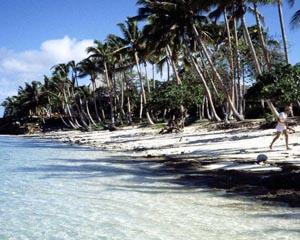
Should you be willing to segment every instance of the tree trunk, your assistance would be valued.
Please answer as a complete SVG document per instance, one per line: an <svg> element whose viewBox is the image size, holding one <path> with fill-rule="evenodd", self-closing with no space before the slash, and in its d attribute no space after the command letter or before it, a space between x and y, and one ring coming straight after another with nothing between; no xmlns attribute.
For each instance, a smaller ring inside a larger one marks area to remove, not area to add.
<svg viewBox="0 0 300 240"><path fill-rule="evenodd" d="M92 82L93 99L94 108L95 112L98 122L101 122L102 121L99 115L97 103L96 98L96 86L94 78L91 82Z"/></svg>
<svg viewBox="0 0 300 240"><path fill-rule="evenodd" d="M280 21L280 25L281 29L283 43L285 56L286 61L287 65L289 63L288 52L288 46L287 39L285 31L285 27L283 15L282 10L282 0L277 0L278 10L279 17Z"/></svg>
<svg viewBox="0 0 300 240"><path fill-rule="evenodd" d="M202 65L201 63L202 69L203 69L205 74L203 74L207 76L205 77L208 78L211 84L216 95L219 97L220 95L213 80L209 75L208 68L207 70L207 66L204 62L203 58L201 56L201 61ZM199 64L197 60L197 64L199 67Z"/></svg>
<svg viewBox="0 0 300 240"><path fill-rule="evenodd" d="M131 124L132 122L132 116L131 107L130 98L128 95L127 99L127 103L128 115L128 123Z"/></svg>
<svg viewBox="0 0 300 240"><path fill-rule="evenodd" d="M145 93L144 86L143 82L140 68L139 63L139 59L138 54L139 53L135 52L134 57L135 57L136 65L140 81L141 87L141 92L144 104L147 104L146 94ZM148 122L150 125L154 125L154 124L150 116L147 108L144 110L146 111L146 115Z"/></svg>
<svg viewBox="0 0 300 240"><path fill-rule="evenodd" d="M182 82L178 73L176 65L173 59L173 57L171 49L169 45L167 45L166 49L167 55L171 63L172 69L173 69L173 73L175 74L177 85L181 85L182 83Z"/></svg>
<svg viewBox="0 0 300 240"><path fill-rule="evenodd" d="M153 63L152 65L152 75L153 85L153 89L157 88L156 87L156 86L155 83L156 85L155 80L155 68Z"/></svg>
<svg viewBox="0 0 300 240"><path fill-rule="evenodd" d="M63 123L66 127L71 128L71 126L65 121L61 115L60 113L60 116L59 116Z"/></svg>
<svg viewBox="0 0 300 240"><path fill-rule="evenodd" d="M124 109L124 95L125 85L124 87L125 83L125 78L124 80L125 76L125 72L124 75L124 77L121 81L121 97L120 106L121 112L124 117L126 116Z"/></svg>
<svg viewBox="0 0 300 240"><path fill-rule="evenodd" d="M245 16L243 16L242 19L242 23L243 27L247 42L249 46L253 60L254 64L257 74L261 75L262 73L260 65L258 60L257 55L252 42L247 26L245 20Z"/></svg>
<svg viewBox="0 0 300 240"><path fill-rule="evenodd" d="M79 121L77 121L75 116L73 116L71 109L71 108L68 103L68 100L66 94L65 88L63 88L63 93L65 104L65 105L67 112L71 119L73 124L74 124L75 128L79 128L77 127L81 128L82 126L77 122Z"/></svg>
<svg viewBox="0 0 300 240"><path fill-rule="evenodd" d="M141 93L140 95L140 109L139 116L140 120L142 120L143 110L143 98Z"/></svg>
<svg viewBox="0 0 300 240"><path fill-rule="evenodd" d="M212 120L212 117L211 116L209 107L207 97L205 97L205 105L206 109L207 117L209 120Z"/></svg>
<svg viewBox="0 0 300 240"><path fill-rule="evenodd" d="M235 50L236 70L236 77L238 81L237 98L238 96L238 110L241 115L244 115L242 104L244 97L244 93L242 92L241 85L241 66L239 52L239 41L237 31L237 26L236 18L233 19L234 31L235 46Z"/></svg>
<svg viewBox="0 0 300 240"><path fill-rule="evenodd" d="M115 126L114 109L113 103L114 99L113 98L113 94L112 83L108 73L108 68L106 62L104 62L105 72L106 80L109 91L109 95L110 111L111 123L111 127L114 127Z"/></svg>
<svg viewBox="0 0 300 240"><path fill-rule="evenodd" d="M98 126L97 125L93 119L91 115L89 110L88 101L85 101L85 103L87 114L91 122L94 126Z"/></svg>
<svg viewBox="0 0 300 240"><path fill-rule="evenodd" d="M216 112L212 98L209 87L208 86L199 67L195 61L195 60L191 53L189 51L191 59L191 60L201 80L205 89L209 103L210 105L215 118L218 121L222 121Z"/></svg>
<svg viewBox="0 0 300 240"><path fill-rule="evenodd" d="M244 117L238 113L238 112L235 107L229 94L219 74L214 66L212 61L208 53L206 48L203 43L201 39L197 29L195 25L193 25L193 29L199 43L210 65L213 71L217 78L217 79L220 83L223 88L225 95L235 116L240 120L244 120Z"/></svg>
<svg viewBox="0 0 300 240"><path fill-rule="evenodd" d="M277 118L279 118L279 113L278 112L270 100L266 100L267 103L269 107L272 112L273 115Z"/></svg>
<svg viewBox="0 0 300 240"><path fill-rule="evenodd" d="M253 3L254 10L256 21L257 28L258 30L260 43L263 51L264 57L268 70L270 70L271 69L271 65L268 51L266 46L265 41L263 34L263 30L261 24L257 7L257 4L255 3Z"/></svg>
<svg viewBox="0 0 300 240"><path fill-rule="evenodd" d="M145 62L144 64L145 78L147 86L147 89L148 93L151 93L151 90L149 81L147 71L147 66L146 68L147 64Z"/></svg>
<svg viewBox="0 0 300 240"><path fill-rule="evenodd" d="M227 35L228 41L228 49L229 57L230 73L230 77L231 81L229 85L232 93L233 93L232 98L233 99L239 99L234 95L235 83L235 71L234 62L233 51L231 38L230 29L228 22L226 10L224 10L224 18ZM237 105L238 107L238 104Z"/></svg>

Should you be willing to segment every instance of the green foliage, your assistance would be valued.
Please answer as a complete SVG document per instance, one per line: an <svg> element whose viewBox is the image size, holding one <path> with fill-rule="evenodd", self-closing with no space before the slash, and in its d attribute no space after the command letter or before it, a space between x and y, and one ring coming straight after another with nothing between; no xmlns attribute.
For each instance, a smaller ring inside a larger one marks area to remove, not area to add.
<svg viewBox="0 0 300 240"><path fill-rule="evenodd" d="M300 66L285 65L279 64L274 67L270 72L265 73L258 77L257 81L248 91L246 97L249 100L270 99L276 102L284 103L285 104L300 100Z"/></svg>
<svg viewBox="0 0 300 240"><path fill-rule="evenodd" d="M272 113L265 113L264 117L267 123L271 123L274 122L275 118L274 120L274 117Z"/></svg>
<svg viewBox="0 0 300 240"><path fill-rule="evenodd" d="M180 112L180 105L184 106L186 110L194 105L200 104L203 98L203 90L201 85L195 81L190 80L188 81L183 81L183 85L177 85L174 81L170 82L163 82L156 90L151 96L151 98L148 104L148 107L159 114L163 112L165 108L171 111L174 115L178 116Z"/></svg>

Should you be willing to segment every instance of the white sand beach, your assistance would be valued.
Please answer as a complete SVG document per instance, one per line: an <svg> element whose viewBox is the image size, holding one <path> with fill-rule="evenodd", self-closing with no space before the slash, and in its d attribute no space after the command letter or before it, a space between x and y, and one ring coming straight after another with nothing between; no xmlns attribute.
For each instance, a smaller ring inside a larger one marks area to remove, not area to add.
<svg viewBox="0 0 300 240"><path fill-rule="evenodd" d="M268 158L267 163L278 163L282 162L300 166L300 127L296 127L296 134L289 134L291 150L286 150L283 136L276 142L273 150L268 149L275 132L274 129L263 130L255 128L245 128L226 130L209 131L196 125L185 127L182 133L159 134L159 129L132 127L126 127L113 132L107 131L82 132L78 131L60 131L31 135L33 137L40 137L44 139L49 139L57 141L95 147L107 151L129 156L146 156L150 157L165 156L175 156L177 155L194 157L219 160L220 164L210 166L211 169L218 168L241 169L248 169L246 165L240 166L227 165L227 162L255 162L258 155L263 154ZM264 170L269 165L261 164L259 169ZM270 167L269 170L280 170L276 167ZM252 163L249 168L253 167Z"/></svg>

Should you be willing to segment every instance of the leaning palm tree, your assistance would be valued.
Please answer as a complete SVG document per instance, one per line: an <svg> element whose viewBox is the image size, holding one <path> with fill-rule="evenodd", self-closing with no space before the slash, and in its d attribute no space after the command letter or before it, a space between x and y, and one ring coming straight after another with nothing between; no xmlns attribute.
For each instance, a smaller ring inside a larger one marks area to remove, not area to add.
<svg viewBox="0 0 300 240"><path fill-rule="evenodd" d="M74 85L72 81L68 78L70 70L70 66L67 64L58 64L52 67L53 71L53 76L52 78L60 92L62 93L63 101L63 105L62 107L64 111L69 117L70 121L70 125L74 128L82 128L82 125L78 122L77 118L76 113L73 108L74 98L75 98L74 91L70 92L72 91L70 89L74 87ZM84 121L81 122L85 125Z"/></svg>
<svg viewBox="0 0 300 240"><path fill-rule="evenodd" d="M98 122L101 122L102 121L100 117L98 108L97 104L96 87L97 71L98 73L97 65L91 59L87 58L78 63L77 68L79 72L78 76L79 78L83 78L89 76L92 85L93 99L95 113L97 118Z"/></svg>
<svg viewBox="0 0 300 240"><path fill-rule="evenodd" d="M240 115L235 107L224 81L214 65L205 42L205 39L207 35L203 29L203 25L205 25L205 18L199 14L204 11L208 11L211 5L210 1L203 1L181 0L174 1L168 0L163 1L147 0L139 0L138 3L140 6L138 19L147 20L152 23L154 27L160 31L160 35L164 40L169 36L171 36L178 32L184 44L188 46L187 50L192 47L189 40L195 39L197 44L197 48L201 51L208 62L206 66L210 67L220 85L223 87L224 94L230 105L230 107L238 119L242 120L244 117ZM206 87L205 79L201 73L201 71L197 71L200 78L204 85ZM192 61L196 69L198 68L195 65L196 62ZM212 99L210 98L210 104L212 107ZM209 88L205 87L207 92L209 92ZM193 54L192 50L189 54Z"/></svg>
<svg viewBox="0 0 300 240"><path fill-rule="evenodd" d="M116 51L116 52L120 51L124 51L134 57L134 59L140 82L141 92L141 99L145 105L147 104L147 99L145 90L144 85L140 64L143 59L145 51L145 46L142 37L142 32L138 29L138 25L136 20L130 19L128 19L123 23L118 24L123 36L121 38L124 45L124 47ZM151 118L148 110L147 107L145 109L146 116L148 121L150 125L154 124Z"/></svg>
<svg viewBox="0 0 300 240"><path fill-rule="evenodd" d="M103 43L99 41L95 40L94 42L94 46L89 47L88 46L87 51L89 55L89 59L95 64L97 69L97 73L102 74L104 75L109 93L110 114L111 120L111 129L115 128L114 102L115 95L114 92L113 76L115 71L115 64L114 59L112 55L112 51L107 43Z"/></svg>
<svg viewBox="0 0 300 240"><path fill-rule="evenodd" d="M118 81L120 92L121 97L120 95L121 100L119 102L119 106L121 113L121 119L122 121L122 117L126 116L124 108L125 102L125 98L127 98L127 119L129 124L133 123L132 122L131 99L132 96L129 95L125 96L125 94L127 91L129 87L129 72L132 72L135 65L133 56L126 51L122 51L125 46L126 49L126 43L122 38L112 34L109 34L106 40L108 44L111 49L114 49L113 55L115 59L116 65L116 73L118 74L119 78L119 83Z"/></svg>

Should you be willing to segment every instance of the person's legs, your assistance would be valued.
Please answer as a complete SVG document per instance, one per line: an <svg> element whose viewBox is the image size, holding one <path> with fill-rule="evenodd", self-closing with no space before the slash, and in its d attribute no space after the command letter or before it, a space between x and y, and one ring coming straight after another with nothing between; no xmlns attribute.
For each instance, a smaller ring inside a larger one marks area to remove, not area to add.
<svg viewBox="0 0 300 240"><path fill-rule="evenodd" d="M281 133L282 132L276 132L276 135L273 140L270 146L270 149L272 149L273 145L278 138L280 137Z"/></svg>
<svg viewBox="0 0 300 240"><path fill-rule="evenodd" d="M285 136L286 145L286 149L289 150L290 150L289 146L288 145L288 131L287 130L283 130L285 131L283 132Z"/></svg>

